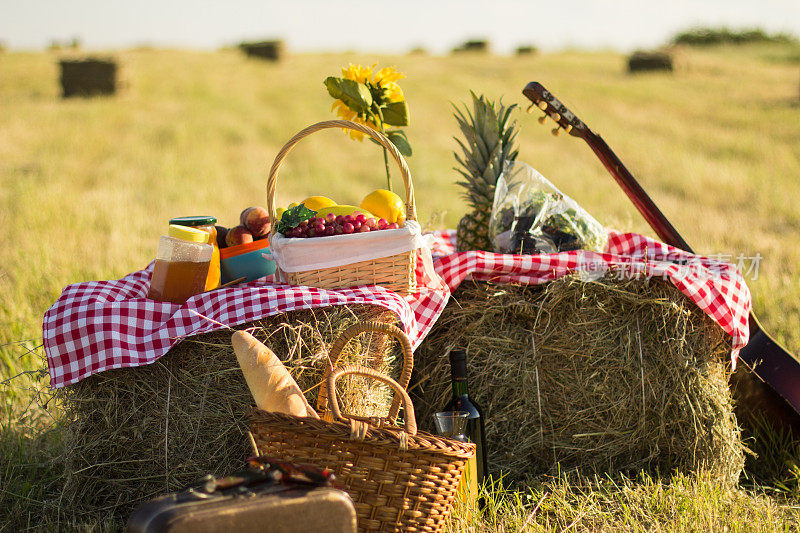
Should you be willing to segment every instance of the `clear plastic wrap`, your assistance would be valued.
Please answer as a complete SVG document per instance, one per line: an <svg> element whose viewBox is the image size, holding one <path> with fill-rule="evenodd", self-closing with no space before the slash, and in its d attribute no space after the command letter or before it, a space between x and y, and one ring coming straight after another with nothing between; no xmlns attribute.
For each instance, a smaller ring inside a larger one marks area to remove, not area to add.
<svg viewBox="0 0 800 533"><path fill-rule="evenodd" d="M553 253L581 249L603 252L608 238L606 229L572 199L562 193L548 180L528 164L517 161L507 164L497 183L489 229L489 236L495 252L502 253L525 254Z"/></svg>

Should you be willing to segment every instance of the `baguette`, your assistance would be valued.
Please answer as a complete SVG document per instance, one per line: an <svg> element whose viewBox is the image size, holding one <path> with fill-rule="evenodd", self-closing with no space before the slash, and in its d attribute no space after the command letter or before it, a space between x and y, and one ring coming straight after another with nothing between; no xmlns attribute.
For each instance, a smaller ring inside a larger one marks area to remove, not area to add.
<svg viewBox="0 0 800 533"><path fill-rule="evenodd" d="M275 353L249 333L245 331L236 331L232 337L232 344L245 379L258 408L266 411L282 413L297 416L319 418L315 410L310 406L301 390L294 379Z"/></svg>

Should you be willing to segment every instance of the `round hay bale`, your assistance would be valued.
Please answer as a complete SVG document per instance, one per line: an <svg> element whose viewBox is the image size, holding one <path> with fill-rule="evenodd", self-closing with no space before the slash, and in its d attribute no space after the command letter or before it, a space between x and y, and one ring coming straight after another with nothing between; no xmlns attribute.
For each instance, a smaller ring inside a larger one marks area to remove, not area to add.
<svg viewBox="0 0 800 533"><path fill-rule="evenodd" d="M620 280L608 278L598 282L584 282L573 276L539 286L500 285L477 282L463 283L416 354L417 383L413 389L421 428L431 430L432 413L444 406L452 393L447 352L458 345L468 351L470 395L484 408L490 469L496 475L501 472L512 482L561 469L600 473L622 471L690 472L708 470L729 483L737 481L745 459L728 386L730 340L720 328L670 284L662 280Z"/></svg>
<svg viewBox="0 0 800 533"><path fill-rule="evenodd" d="M246 416L254 403L231 347L231 330L222 330L185 339L152 365L102 372L55 393L66 413L63 459L67 474L62 493L62 510L78 515L102 512L123 518L139 503L161 493L180 489L206 474L225 475L240 469L249 453ZM395 324L397 316L378 306L354 305L296 311L271 317L236 328L254 328L253 334L268 345L287 365L312 404L316 405L316 391L327 363L328 348L344 329L358 321L373 320ZM342 361L369 365L398 377L400 361L395 362L396 345L381 334L364 333L350 342L342 353ZM370 382L353 382L342 400L344 413L371 414L378 407L388 411L391 395L386 387Z"/></svg>

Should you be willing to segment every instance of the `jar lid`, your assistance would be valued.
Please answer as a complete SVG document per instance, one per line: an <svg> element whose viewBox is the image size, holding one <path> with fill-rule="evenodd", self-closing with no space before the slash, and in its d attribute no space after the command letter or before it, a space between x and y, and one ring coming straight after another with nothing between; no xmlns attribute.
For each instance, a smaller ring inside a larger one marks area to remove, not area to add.
<svg viewBox="0 0 800 533"><path fill-rule="evenodd" d="M180 239L203 244L207 243L210 234L202 230L190 227L172 224L169 227L169 237Z"/></svg>
<svg viewBox="0 0 800 533"><path fill-rule="evenodd" d="M176 217L169 220L169 224L192 227L197 226L213 225L217 223L217 218L212 216L188 216L184 217Z"/></svg>

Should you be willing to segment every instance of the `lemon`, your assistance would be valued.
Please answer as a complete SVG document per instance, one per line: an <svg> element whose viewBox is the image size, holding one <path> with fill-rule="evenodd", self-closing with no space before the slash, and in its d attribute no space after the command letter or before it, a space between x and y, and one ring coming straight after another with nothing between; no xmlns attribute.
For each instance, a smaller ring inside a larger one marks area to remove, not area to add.
<svg viewBox="0 0 800 533"><path fill-rule="evenodd" d="M390 191L382 189L378 189L366 196L361 203L361 207L373 213L377 216L386 220L390 223L396 222L401 226L405 218L405 212L403 200L396 194Z"/></svg>
<svg viewBox="0 0 800 533"><path fill-rule="evenodd" d="M328 207L335 206L337 202L335 202L329 198L322 196L312 196L307 198L301 202L309 209L316 211Z"/></svg>

